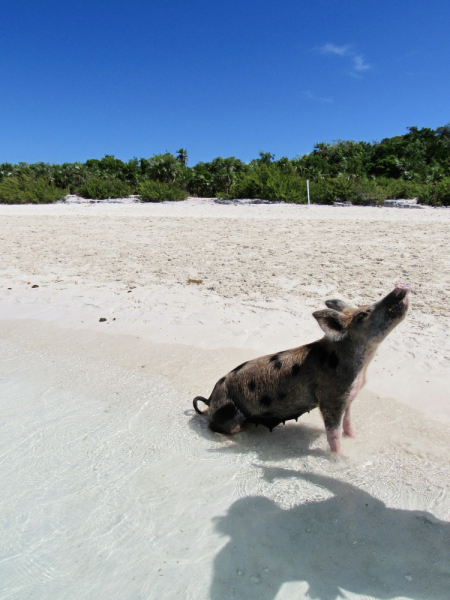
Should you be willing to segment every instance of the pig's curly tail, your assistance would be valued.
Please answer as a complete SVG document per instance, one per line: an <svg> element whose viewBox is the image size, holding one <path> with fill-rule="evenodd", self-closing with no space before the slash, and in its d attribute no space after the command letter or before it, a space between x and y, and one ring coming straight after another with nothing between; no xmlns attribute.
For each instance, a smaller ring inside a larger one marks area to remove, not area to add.
<svg viewBox="0 0 450 600"><path fill-rule="evenodd" d="M202 415L206 413L208 411L201 411L198 407L198 401L200 401L207 405L209 408L210 402L210 400L200 396L198 396L193 400L193 404L194 408L197 413Z"/></svg>

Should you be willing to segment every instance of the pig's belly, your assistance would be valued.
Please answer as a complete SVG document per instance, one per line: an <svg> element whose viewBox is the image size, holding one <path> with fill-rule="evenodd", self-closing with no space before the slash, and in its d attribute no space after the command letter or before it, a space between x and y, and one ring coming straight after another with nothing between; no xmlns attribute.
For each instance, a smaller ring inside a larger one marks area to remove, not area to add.
<svg viewBox="0 0 450 600"><path fill-rule="evenodd" d="M279 424L293 419L297 420L301 415L318 407L318 402L311 394L301 394L300 398L293 396L278 400L269 406L264 410L259 409L257 413L246 416L246 421L257 425L261 424L267 427L271 430Z"/></svg>

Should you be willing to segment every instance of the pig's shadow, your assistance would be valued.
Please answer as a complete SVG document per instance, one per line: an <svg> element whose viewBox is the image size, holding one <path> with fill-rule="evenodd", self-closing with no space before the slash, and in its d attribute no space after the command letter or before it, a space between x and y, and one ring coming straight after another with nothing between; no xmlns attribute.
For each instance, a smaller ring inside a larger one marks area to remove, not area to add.
<svg viewBox="0 0 450 600"><path fill-rule="evenodd" d="M243 431L235 435L225 436L220 436L209 429L207 417L198 415L192 410L186 410L185 414L189 417L189 426L196 434L200 435L206 439L216 443L218 447L208 451L212 452L246 454L250 452L256 452L260 461L275 461L307 455L330 458L330 452L317 448L310 448L320 437L325 438L325 428L320 429L300 423L296 424L291 420L286 428L282 426L277 427L271 432L265 427L261 425L257 427L253 424L246 424ZM223 443L227 440L231 442L229 446Z"/></svg>
<svg viewBox="0 0 450 600"><path fill-rule="evenodd" d="M298 472L279 468L264 468L266 480L299 477L332 492L334 497L323 501L305 503L288 510L283 510L266 497L247 497L236 501L225 516L216 518L216 531L231 538L215 558L213 581L211 587L211 600L273 600L285 582L304 581L308 586L307 596L314 599L333 600L345 596L345 591L381 599L391 599L399 596L416 600L447 600L450 596L450 524L436 519L428 513L387 508L384 503L355 487L328 477Z"/></svg>

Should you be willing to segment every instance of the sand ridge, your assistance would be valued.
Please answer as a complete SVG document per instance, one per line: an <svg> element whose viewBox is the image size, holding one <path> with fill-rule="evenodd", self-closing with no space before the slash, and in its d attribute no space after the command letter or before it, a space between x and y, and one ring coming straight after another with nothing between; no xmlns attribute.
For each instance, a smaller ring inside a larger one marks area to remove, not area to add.
<svg viewBox="0 0 450 600"><path fill-rule="evenodd" d="M0 206L2 229L0 242L1 274L14 276L16 271L53 283L120 282L125 286L150 284L185 285L188 279L202 280L202 290L215 292L222 296L271 299L300 297L317 301L325 294L337 294L359 302L372 301L397 281L407 280L414 289L416 310L438 316L449 317L450 267L448 244L450 229L450 211L441 208L410 212L400 209L355 207L350 209L280 205L268 206L223 206L204 201L166 205L112 205L20 207Z"/></svg>

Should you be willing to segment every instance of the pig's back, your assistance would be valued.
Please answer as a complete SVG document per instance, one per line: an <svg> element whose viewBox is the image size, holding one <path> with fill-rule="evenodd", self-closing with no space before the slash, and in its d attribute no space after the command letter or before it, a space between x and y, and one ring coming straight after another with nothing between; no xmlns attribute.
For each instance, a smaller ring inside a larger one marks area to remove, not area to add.
<svg viewBox="0 0 450 600"><path fill-rule="evenodd" d="M240 365L226 376L222 382L227 396L243 414L249 422L260 423L271 428L284 421L297 418L303 413L315 408L318 404L314 394L314 380L316 376L315 369L309 357L313 346L309 345L261 357Z"/></svg>

